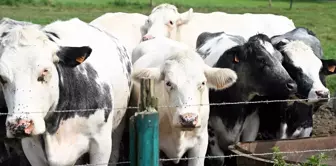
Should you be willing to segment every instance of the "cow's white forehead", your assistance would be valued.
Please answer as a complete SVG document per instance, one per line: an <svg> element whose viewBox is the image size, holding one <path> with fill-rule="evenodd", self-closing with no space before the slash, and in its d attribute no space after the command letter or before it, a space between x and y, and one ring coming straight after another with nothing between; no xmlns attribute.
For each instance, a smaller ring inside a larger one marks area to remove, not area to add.
<svg viewBox="0 0 336 166"><path fill-rule="evenodd" d="M317 70L319 73L320 68L322 67L322 63L317 56L316 56L311 48L303 42L301 41L291 41L290 43L286 44L283 48L283 50L286 54L293 62L294 65L301 68L304 71L308 71Z"/></svg>
<svg viewBox="0 0 336 166"><path fill-rule="evenodd" d="M203 79L205 79L204 73L204 69L203 67L204 63L202 59L200 59L199 55L198 57L194 56L198 54L195 53L189 53L184 54L180 54L170 57L165 63L162 70L163 74L169 78L169 79L173 79L175 81L183 82L183 80L195 80L199 81Z"/></svg>
<svg viewBox="0 0 336 166"><path fill-rule="evenodd" d="M12 53L13 51L19 53L23 50L29 50L30 54L27 55L31 56L37 56L42 53L48 50L51 53L55 53L58 48L59 47L55 44L50 44L52 43L48 38L48 37L45 33L40 30L39 26L33 25L29 25L25 26L19 26L15 27L7 32L7 34L3 36L0 40L0 44L1 48L10 49ZM3 52L1 52L1 56L8 55L19 55L17 54L6 54ZM30 51L34 51L34 50L37 52L33 53Z"/></svg>
<svg viewBox="0 0 336 166"><path fill-rule="evenodd" d="M270 42L262 40L259 40L260 44L267 50L265 51L269 52L272 56L275 52L275 50L273 46Z"/></svg>
<svg viewBox="0 0 336 166"><path fill-rule="evenodd" d="M35 25L28 25L26 26L19 26L15 27L7 32L7 34L0 39L0 44L5 47L13 47L32 46L43 46L48 42L50 42L47 35L39 29L39 27Z"/></svg>

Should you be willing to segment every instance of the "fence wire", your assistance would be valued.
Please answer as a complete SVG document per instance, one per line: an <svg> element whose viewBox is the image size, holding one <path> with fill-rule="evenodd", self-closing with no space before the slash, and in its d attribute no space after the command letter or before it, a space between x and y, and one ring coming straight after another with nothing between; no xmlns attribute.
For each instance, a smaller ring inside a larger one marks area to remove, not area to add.
<svg viewBox="0 0 336 166"><path fill-rule="evenodd" d="M249 104L259 104L264 103L266 104L271 103L275 103L294 102L303 102L311 100L312 99L286 99L282 100L270 100L250 101L230 102L215 103L203 104L184 105L180 106L169 106L159 105L158 108L171 108L184 107L203 106L215 106L230 105ZM61 113L68 112L87 112L101 110L106 110L111 109L115 110L124 109L137 109L140 107L136 106L127 106L129 107L113 108L105 108L87 109L83 109L63 110L54 110L48 111L48 113L51 112ZM328 100L335 100L336 98L336 97L328 97L330 98L325 98L313 99L317 101ZM39 111L31 112L15 112L15 114L21 113L22 114L42 113L46 113L45 112ZM12 115L13 114L7 113L0 113L0 116L8 115Z"/></svg>
<svg viewBox="0 0 336 166"><path fill-rule="evenodd" d="M206 105L213 106L231 105L248 104L260 104L265 103L263 104L272 103L294 102L305 102L311 100L309 99L285 99L283 100L269 100L251 101L229 102L216 103L202 104L187 105L183 105L183 107L202 106L208 106ZM258 156L262 156L273 155L276 153L274 152L268 152L266 153L259 153L241 154L237 154L218 156L211 156L182 158L159 159L160 162L165 162L177 160L194 160L204 158L211 159L226 158L237 157ZM133 106L135 107L112 108L87 109L65 110L58 110L48 111L51 112L56 112L60 113L65 112L81 112L79 111L85 112L110 109L116 110L119 109L136 109L140 108L137 106ZM298 154L302 153L321 152L327 152L336 151L336 147L331 149L316 149L299 151L279 152L275 152L278 154ZM123 162L108 163L90 164L74 165L77 166L91 166L108 165L112 165L129 164L132 162L128 161L121 161ZM316 101L320 101L335 100L336 98L336 97L331 97L327 98L322 98L316 99ZM180 106L165 106L161 105L157 107L160 108L171 108L182 107ZM45 113L43 112L39 112L35 111L37 112L16 112L16 114L19 113L25 114L38 113ZM0 113L0 116L8 115L12 115L9 113Z"/></svg>
<svg viewBox="0 0 336 166"><path fill-rule="evenodd" d="M239 157L258 156L265 156L277 154L298 154L316 152L320 152L318 153L325 152L329 152L336 151L336 148L332 148L330 149L319 149L305 150L299 151L277 152L258 153L242 154L225 155L221 156L213 156L195 157L176 158L163 159L159 159L160 162L165 162L177 160L188 160L205 159L211 159L226 158ZM129 164L132 162L128 161L122 161L124 162L110 163L93 164L89 164L75 165L76 166L90 166L107 165L116 165L125 164Z"/></svg>

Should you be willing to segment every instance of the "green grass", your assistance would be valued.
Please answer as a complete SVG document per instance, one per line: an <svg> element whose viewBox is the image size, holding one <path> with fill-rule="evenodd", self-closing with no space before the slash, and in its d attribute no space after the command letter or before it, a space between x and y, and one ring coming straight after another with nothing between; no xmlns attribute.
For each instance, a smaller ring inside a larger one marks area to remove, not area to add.
<svg viewBox="0 0 336 166"><path fill-rule="evenodd" d="M153 4L157 5L164 2L172 3L178 6L180 11L186 11L189 7L193 7L195 11L205 12L218 11L222 11L230 13L270 13L283 15L293 20L296 26L301 26L306 27L314 31L321 41L324 52L326 58L336 58L336 2L328 2L320 0L294 0L293 10L288 10L289 6L289 0L273 0L273 6L269 9L267 0L171 0L167 1L161 0L153 0ZM150 0L14 0L0 0L0 4L10 4L13 6L8 6L0 5L0 17L9 17L14 19L30 21L41 24L45 24L58 19L66 19L76 17L88 22L107 12L116 12L120 11L127 12L135 12L149 14L151 10L148 4ZM327 86L333 93L336 89L336 76L330 76L327 80Z"/></svg>

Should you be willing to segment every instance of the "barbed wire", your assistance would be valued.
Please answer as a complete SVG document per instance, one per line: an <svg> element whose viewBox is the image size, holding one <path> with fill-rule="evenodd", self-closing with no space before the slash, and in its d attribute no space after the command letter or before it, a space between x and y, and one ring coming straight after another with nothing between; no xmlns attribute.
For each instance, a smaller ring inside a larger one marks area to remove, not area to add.
<svg viewBox="0 0 336 166"><path fill-rule="evenodd" d="M184 107L203 106L215 106L230 105L249 104L260 104L265 103L263 104L273 103L292 102L302 102L312 100L310 99L285 99L283 100L267 100L253 101L249 101L229 102L214 103L204 104L199 104L185 105L181 105ZM54 110L48 111L48 113L51 112L59 113L70 112L87 112L101 110L114 109L112 110L127 109L139 109L139 106L127 106L129 107L111 108L107 108L87 109L82 109L62 110ZM32 112L15 112L15 114L23 114L42 113L47 113L45 112L39 111L36 111ZM331 97L327 98L323 98L315 99L316 101L329 100L335 100L336 98L336 97ZM158 108L173 108L182 107L180 106L168 106L160 105L162 106L158 106ZM0 116L8 115L12 115L9 113L0 113Z"/></svg>
<svg viewBox="0 0 336 166"><path fill-rule="evenodd" d="M210 159L227 158L238 157L257 156L265 156L277 154L299 154L303 153L322 152L329 152L336 151L336 148L332 148L330 149L315 149L309 150L293 151L273 152L259 153L241 154L235 154L219 156L213 156L195 157L176 158L163 159L159 159L160 162L165 162L177 160L188 160L205 159ZM74 165L77 166L88 166L107 165L113 165L128 164L132 163L129 161L122 161L124 162L108 163L94 164L90 164Z"/></svg>

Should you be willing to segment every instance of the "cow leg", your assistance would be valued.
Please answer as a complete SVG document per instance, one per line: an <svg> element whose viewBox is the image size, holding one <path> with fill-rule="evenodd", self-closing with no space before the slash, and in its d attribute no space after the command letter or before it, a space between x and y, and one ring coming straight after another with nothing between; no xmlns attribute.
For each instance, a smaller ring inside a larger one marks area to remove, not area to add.
<svg viewBox="0 0 336 166"><path fill-rule="evenodd" d="M257 111L251 114L251 115L247 117L244 123L244 129L242 133L242 141L254 141L256 139L259 128L260 121L259 116Z"/></svg>
<svg viewBox="0 0 336 166"><path fill-rule="evenodd" d="M47 166L49 165L40 141L38 136L34 137L27 137L22 139L21 142L23 151L26 157L32 166Z"/></svg>
<svg viewBox="0 0 336 166"><path fill-rule="evenodd" d="M194 146L195 147L191 149L188 154L188 157L199 157L201 158L193 159L188 161L188 166L204 166L205 157L207 149L208 143L208 134L205 129L205 131L199 140L199 143Z"/></svg>
<svg viewBox="0 0 336 166"><path fill-rule="evenodd" d="M95 164L105 166L107 166L111 155L112 147L112 119L111 121L112 116L110 115L108 122L104 125L102 129L94 136L92 141L90 143L90 164Z"/></svg>
<svg viewBox="0 0 336 166"><path fill-rule="evenodd" d="M117 163L119 161L120 151L120 146L123 134L124 129L125 127L125 123L126 119L125 116L124 117L121 121L117 128L113 131L112 136L112 154L110 160L111 163ZM117 164L113 164L111 165L115 165Z"/></svg>
<svg viewBox="0 0 336 166"><path fill-rule="evenodd" d="M208 128L209 142L208 147L208 151L211 157L212 156L223 156L224 154L220 147L219 146L217 136L215 134L213 129L209 123ZM209 159L210 165L222 166L224 163L224 158L218 158L214 159Z"/></svg>

